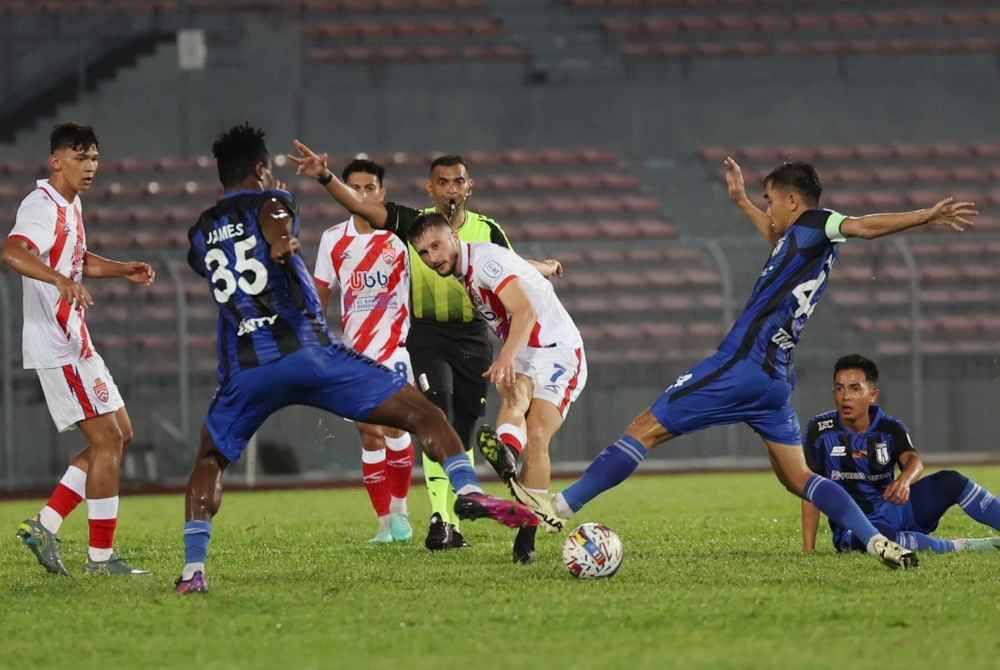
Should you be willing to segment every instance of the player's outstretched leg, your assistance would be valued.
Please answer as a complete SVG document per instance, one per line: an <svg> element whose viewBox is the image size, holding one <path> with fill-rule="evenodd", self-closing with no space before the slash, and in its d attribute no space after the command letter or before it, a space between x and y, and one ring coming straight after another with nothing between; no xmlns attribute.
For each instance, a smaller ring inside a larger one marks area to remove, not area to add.
<svg viewBox="0 0 1000 670"><path fill-rule="evenodd" d="M774 472L789 492L809 501L824 513L836 524L850 529L865 546L868 553L876 557L885 565L893 569L908 569L917 567L918 561L916 553L899 545L896 541L886 537L877 530L847 492L831 480L811 472L806 465L803 451L800 445L781 444L765 440Z"/></svg>
<svg viewBox="0 0 1000 670"><path fill-rule="evenodd" d="M948 553L964 551L987 551L1000 550L1000 537L982 538L966 538L946 539L915 531L902 531L897 534L897 542L905 548L917 551L931 551L935 553Z"/></svg>
<svg viewBox="0 0 1000 670"><path fill-rule="evenodd" d="M1000 502L985 488L958 472L951 470L943 470L922 478L911 487L911 496L914 518L923 531L932 532L937 526L940 519L949 507L956 504L971 518L996 530L1000 530Z"/></svg>
<svg viewBox="0 0 1000 670"><path fill-rule="evenodd" d="M481 486L472 464L457 435L448 423L443 412L412 386L405 386L400 391L384 401L369 414L366 421L394 427L411 433L418 439L427 453L442 465L457 495L454 512L462 519L490 518L510 527L519 527L537 525L537 520L532 512L521 504L486 495Z"/></svg>
<svg viewBox="0 0 1000 670"><path fill-rule="evenodd" d="M181 576L175 581L175 591L180 594L203 593L208 591L205 565L212 532L212 520L222 506L222 475L230 460L217 451L207 428L203 425L198 454L186 488L184 537L185 563Z"/></svg>
<svg viewBox="0 0 1000 670"><path fill-rule="evenodd" d="M132 426L126 411L123 407L114 412L81 421L78 425L88 444L89 468L86 479L85 488L89 522L89 534L88 561L83 568L88 574L116 576L150 574L145 570L135 569L114 553L114 539L118 518L120 469L123 455L133 436Z"/></svg>

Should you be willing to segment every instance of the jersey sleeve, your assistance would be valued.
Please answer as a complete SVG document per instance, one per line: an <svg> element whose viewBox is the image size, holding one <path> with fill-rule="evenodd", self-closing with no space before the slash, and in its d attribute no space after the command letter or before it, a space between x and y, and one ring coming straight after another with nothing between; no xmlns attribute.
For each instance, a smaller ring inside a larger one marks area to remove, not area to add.
<svg viewBox="0 0 1000 670"><path fill-rule="evenodd" d="M189 229L188 234L189 243L190 247L187 256L187 262L194 272L204 277L208 276L207 269L204 263L204 256L206 252L204 241L204 237L197 224Z"/></svg>
<svg viewBox="0 0 1000 670"><path fill-rule="evenodd" d="M501 247L483 244L479 247L482 257L478 260L476 270L479 282L485 286L493 293L498 294L508 284L520 275L519 258L512 252Z"/></svg>
<svg viewBox="0 0 1000 670"><path fill-rule="evenodd" d="M819 424L817 418L814 417L809 423L807 429L806 436L803 447L805 458L807 465L811 471L822 476L826 476L822 463L819 444Z"/></svg>
<svg viewBox="0 0 1000 670"><path fill-rule="evenodd" d="M404 243L407 242L407 235L410 229L421 213L420 211L406 206L390 202L387 202L385 206L387 211L386 229L395 233Z"/></svg>
<svg viewBox="0 0 1000 670"><path fill-rule="evenodd" d="M832 244L837 244L845 242L847 238L842 234L840 228L846 216L833 211L818 209L804 212L794 225L796 241L800 249L809 248L824 248Z"/></svg>
<svg viewBox="0 0 1000 670"><path fill-rule="evenodd" d="M48 253L55 244L55 218L52 211L53 206L42 197L32 197L25 200L17 210L15 225L7 237L25 240L40 256Z"/></svg>
<svg viewBox="0 0 1000 670"><path fill-rule="evenodd" d="M904 453L910 451L916 451L914 447L908 431L905 425L897 419L892 419L888 424L886 432L892 436L892 446L891 453L893 460L897 460Z"/></svg>
<svg viewBox="0 0 1000 670"><path fill-rule="evenodd" d="M506 234L501 227L496 221L487 217L483 217L483 219L490 231L490 242L494 244L509 249L513 249Z"/></svg>
<svg viewBox="0 0 1000 670"><path fill-rule="evenodd" d="M337 283L337 277L331 256L334 244L334 235L331 231L323 234L320 243L313 275L316 282L328 288L334 288Z"/></svg>

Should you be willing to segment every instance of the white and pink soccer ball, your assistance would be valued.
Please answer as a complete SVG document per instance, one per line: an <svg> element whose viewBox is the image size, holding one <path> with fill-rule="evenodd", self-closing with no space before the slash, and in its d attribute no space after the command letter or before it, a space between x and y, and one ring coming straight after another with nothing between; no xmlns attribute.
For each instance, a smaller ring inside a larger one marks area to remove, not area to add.
<svg viewBox="0 0 1000 670"><path fill-rule="evenodd" d="M623 546L621 540L615 531L599 523L588 522L580 525L569 534L563 546L563 560L570 573L581 579L592 579L613 576L620 568L623 558Z"/></svg>

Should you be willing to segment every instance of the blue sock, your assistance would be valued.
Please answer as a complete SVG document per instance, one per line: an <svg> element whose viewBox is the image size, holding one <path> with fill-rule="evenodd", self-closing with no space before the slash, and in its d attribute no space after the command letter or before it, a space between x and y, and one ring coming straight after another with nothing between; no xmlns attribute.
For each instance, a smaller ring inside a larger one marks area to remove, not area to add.
<svg viewBox="0 0 1000 670"><path fill-rule="evenodd" d="M467 453L463 452L446 458L443 465L445 471L455 492L460 495L471 493L483 493L477 474Z"/></svg>
<svg viewBox="0 0 1000 670"><path fill-rule="evenodd" d="M930 550L936 553L949 553L957 551L958 549L953 541L914 531L906 531L898 533L897 540L900 545L907 549L918 551Z"/></svg>
<svg viewBox="0 0 1000 670"><path fill-rule="evenodd" d="M208 549L211 537L211 531L212 525L211 521L190 520L185 523L184 532L185 558L187 564L196 563L203 563L206 561Z"/></svg>
<svg viewBox="0 0 1000 670"><path fill-rule="evenodd" d="M848 493L841 487L829 479L813 474L807 482L802 496L812 503L825 514L837 525L850 529L859 540L867 547L871 539L879 533Z"/></svg>
<svg viewBox="0 0 1000 670"><path fill-rule="evenodd" d="M606 448L590 465L579 479L561 493L570 508L575 512L582 508L585 504L603 492L619 484L629 477L646 456L647 450L637 439L628 435L624 435L612 445Z"/></svg>
<svg viewBox="0 0 1000 670"><path fill-rule="evenodd" d="M990 526L996 530L1000 530L1000 504L994 496L986 489L969 479L967 484L959 498L958 504L970 517L979 522Z"/></svg>

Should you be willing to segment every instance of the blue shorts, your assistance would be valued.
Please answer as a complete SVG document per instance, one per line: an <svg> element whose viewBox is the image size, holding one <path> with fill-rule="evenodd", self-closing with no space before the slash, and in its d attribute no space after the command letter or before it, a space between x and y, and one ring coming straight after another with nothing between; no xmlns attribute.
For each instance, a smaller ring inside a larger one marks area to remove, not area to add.
<svg viewBox="0 0 1000 670"><path fill-rule="evenodd" d="M315 407L358 421L364 421L373 410L400 391L408 383L405 377L340 345L325 347L306 347L272 363L240 371L231 377L217 392L211 404L205 423L217 450L232 462L239 459L248 441L268 417L286 406L303 405Z"/></svg>
<svg viewBox="0 0 1000 670"><path fill-rule="evenodd" d="M666 429L676 436L713 426L737 423L746 423L765 440L781 444L801 445L800 425L791 401L792 386L786 381L775 379L765 373L759 363L748 359L734 359L731 355L718 353L706 359L684 374L658 398L651 408L651 412Z"/></svg>
<svg viewBox="0 0 1000 670"><path fill-rule="evenodd" d="M866 513L867 517L880 533L896 541L900 532L916 532L928 535L934 532L947 509L955 503L954 491L950 494L941 489L939 477L932 475L920 480L911 486L909 501L902 506L882 499L875 501L871 512ZM838 551L860 550L865 551L865 545L848 529L835 527L833 541Z"/></svg>

